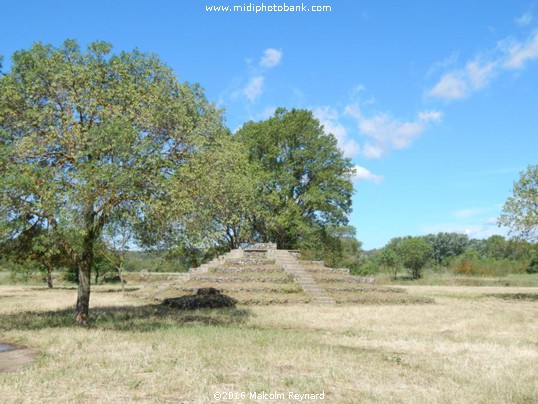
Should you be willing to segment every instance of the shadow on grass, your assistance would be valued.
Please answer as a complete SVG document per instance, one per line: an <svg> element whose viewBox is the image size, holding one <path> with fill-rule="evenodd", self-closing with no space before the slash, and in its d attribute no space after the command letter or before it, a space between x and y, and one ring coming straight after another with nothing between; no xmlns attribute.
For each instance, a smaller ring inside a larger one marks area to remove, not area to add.
<svg viewBox="0 0 538 404"><path fill-rule="evenodd" d="M147 332L162 329L192 326L232 326L244 323L251 315L250 310L231 308L213 309L181 310L159 305L100 307L90 309L90 324L87 328L105 330ZM0 331L15 330L40 330L50 328L81 328L74 322L74 309L64 309L49 311L31 311L0 315Z"/></svg>
<svg viewBox="0 0 538 404"><path fill-rule="evenodd" d="M501 299L505 300L526 301L538 301L538 293L500 293L496 294L488 294L487 296Z"/></svg>

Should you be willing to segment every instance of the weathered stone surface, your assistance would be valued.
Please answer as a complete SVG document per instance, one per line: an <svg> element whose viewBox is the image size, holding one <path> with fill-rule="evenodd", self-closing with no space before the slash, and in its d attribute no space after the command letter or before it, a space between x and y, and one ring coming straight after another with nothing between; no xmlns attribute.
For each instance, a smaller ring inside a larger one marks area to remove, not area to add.
<svg viewBox="0 0 538 404"><path fill-rule="evenodd" d="M256 250L276 250L277 248L277 244L275 243L257 243L246 249L247 250L251 249Z"/></svg>
<svg viewBox="0 0 538 404"><path fill-rule="evenodd" d="M245 250L242 256L246 259L252 259L265 260L267 257L267 251L253 250Z"/></svg>
<svg viewBox="0 0 538 404"><path fill-rule="evenodd" d="M217 267L213 269L213 273L262 273L264 272L268 273L281 272L285 272L280 268L275 268L275 266L265 265L267 266L235 266L230 265L224 266Z"/></svg>
<svg viewBox="0 0 538 404"><path fill-rule="evenodd" d="M236 258L226 259L225 262L226 264L245 265L269 265L274 264L275 260L270 260L263 258L253 258L244 257L240 258Z"/></svg>

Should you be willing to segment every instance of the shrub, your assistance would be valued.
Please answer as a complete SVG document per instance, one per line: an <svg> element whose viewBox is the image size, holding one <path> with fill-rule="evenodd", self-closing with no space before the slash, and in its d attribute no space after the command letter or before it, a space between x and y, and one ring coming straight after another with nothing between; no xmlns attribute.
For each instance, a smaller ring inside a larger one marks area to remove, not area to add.
<svg viewBox="0 0 538 404"><path fill-rule="evenodd" d="M534 257L527 268L526 268L525 272L529 274L538 274L538 256L536 257Z"/></svg>
<svg viewBox="0 0 538 404"><path fill-rule="evenodd" d="M484 276L505 276L511 274L524 272L528 261L522 260L501 259L489 258L482 258L476 250L472 249L468 249L464 253L454 260L452 268L454 273L461 275Z"/></svg>

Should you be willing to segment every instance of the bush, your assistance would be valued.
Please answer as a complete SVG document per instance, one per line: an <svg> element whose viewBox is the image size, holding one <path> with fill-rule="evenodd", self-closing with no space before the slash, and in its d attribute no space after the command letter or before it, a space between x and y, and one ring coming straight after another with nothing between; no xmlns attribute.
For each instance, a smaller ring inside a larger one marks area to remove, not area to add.
<svg viewBox="0 0 538 404"><path fill-rule="evenodd" d="M374 259L370 259L357 268L351 268L349 272L353 275L365 276L366 275L375 275L379 273L379 265Z"/></svg>
<svg viewBox="0 0 538 404"><path fill-rule="evenodd" d="M454 273L461 275L484 276L505 276L511 274L520 273L524 273L528 261L520 260L485 258L480 257L479 253L473 249L467 249L464 253L454 260L452 268Z"/></svg>
<svg viewBox="0 0 538 404"><path fill-rule="evenodd" d="M525 272L529 274L538 274L538 257L534 257L528 267L526 268Z"/></svg>

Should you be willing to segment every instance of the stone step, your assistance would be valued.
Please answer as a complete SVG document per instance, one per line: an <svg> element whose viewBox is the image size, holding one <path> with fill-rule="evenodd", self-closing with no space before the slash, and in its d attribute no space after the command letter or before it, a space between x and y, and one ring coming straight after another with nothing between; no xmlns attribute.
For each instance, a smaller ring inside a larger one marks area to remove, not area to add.
<svg viewBox="0 0 538 404"><path fill-rule="evenodd" d="M327 295L325 290L320 286L317 283L311 275L309 275L303 266L296 258L292 256L286 251L276 251L275 255L276 261L285 271L293 276L295 281L300 285L304 292L310 295L312 298L311 302L318 304L335 304L335 300Z"/></svg>

